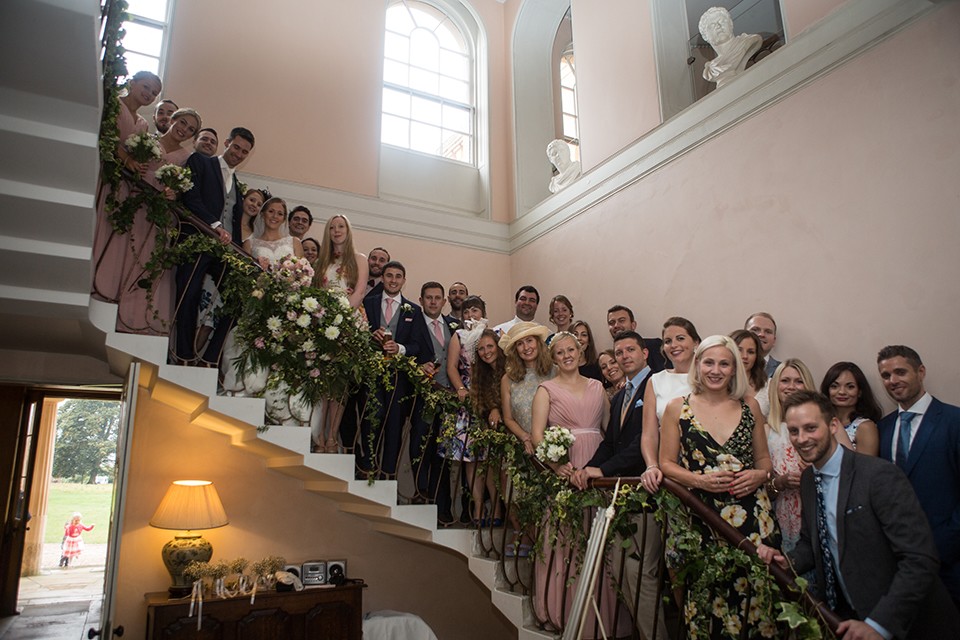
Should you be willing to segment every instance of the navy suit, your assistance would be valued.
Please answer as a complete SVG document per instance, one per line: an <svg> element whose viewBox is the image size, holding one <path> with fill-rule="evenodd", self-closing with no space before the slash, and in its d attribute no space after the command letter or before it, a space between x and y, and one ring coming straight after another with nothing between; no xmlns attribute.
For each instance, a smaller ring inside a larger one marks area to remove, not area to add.
<svg viewBox="0 0 960 640"><path fill-rule="evenodd" d="M176 270L177 311L175 321L176 338L174 347L177 358L182 361L194 361L197 356L195 344L199 308L202 296L204 276L208 274L217 282L223 276L224 264L210 255L199 255L195 263L180 264ZM193 187L180 197L184 206L202 222L210 225L221 220L226 198L220 163L217 157L209 158L198 153L192 153L185 166L192 171ZM218 361L224 340L232 323L229 318L221 317L205 351L203 360L214 363ZM233 187L237 199L232 210L233 221L232 228L227 228L236 242L240 241L243 203L235 175ZM197 233L192 224L186 223L181 226L181 237Z"/></svg>
<svg viewBox="0 0 960 640"><path fill-rule="evenodd" d="M836 524L840 574L852 601L848 603L860 620L871 618L899 639L960 638L960 620L943 585L937 577L937 553L931 532L916 497L903 473L889 461L843 449L836 508L837 520ZM823 560L818 541L817 497L812 467L804 470L801 479L802 521L801 536L796 548L789 555L799 575L815 567L816 582L822 594L825 582ZM838 584L838 596L843 594Z"/></svg>
<svg viewBox="0 0 960 640"><path fill-rule="evenodd" d="M771 356L768 357L765 367L765 372L769 379L773 377L777 367L782 363Z"/></svg>
<svg viewBox="0 0 960 640"><path fill-rule="evenodd" d="M915 491L932 529L941 563L940 575L955 602L960 603L960 407L947 404L934 398L919 424L912 425L916 430L904 471ZM898 414L896 410L878 422L880 442L880 457L893 462L893 438Z"/></svg>
<svg viewBox="0 0 960 640"><path fill-rule="evenodd" d="M395 475L400 453L403 425L411 410L410 385L404 375L394 379L394 389L388 393L385 389L378 389L377 394L380 404L379 414L373 422L380 423L379 446L381 453L380 472L387 477ZM393 312L398 315L393 341L404 346L405 355L414 358L419 365L433 360L433 348L423 320L422 310L418 305L401 296L400 308ZM370 434L374 426L369 418L361 422L361 439L358 449L358 463L362 471L369 471L372 467L372 452L368 451ZM381 307L382 295L369 295L362 300L371 331L381 327Z"/></svg>
<svg viewBox="0 0 960 640"><path fill-rule="evenodd" d="M598 467L605 477L630 476L639 476L645 471L646 465L641 454L642 414L642 404L645 388L654 371L650 371L642 380L631 399L626 399L629 404L626 408L626 414L621 425L622 406L625 401L625 389L618 391L612 399L610 417L603 441L586 466Z"/></svg>

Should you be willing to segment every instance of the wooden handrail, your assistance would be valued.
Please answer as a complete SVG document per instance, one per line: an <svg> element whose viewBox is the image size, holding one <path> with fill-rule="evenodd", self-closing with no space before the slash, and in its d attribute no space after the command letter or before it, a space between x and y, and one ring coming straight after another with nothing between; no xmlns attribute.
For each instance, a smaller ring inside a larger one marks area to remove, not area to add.
<svg viewBox="0 0 960 640"><path fill-rule="evenodd" d="M725 520L713 509L702 501L688 489L679 483L665 477L662 480L661 487L677 497L683 504L729 544L755 557L759 557L756 546ZM843 620L823 602L813 596L807 590L802 590L802 596L811 605L834 634ZM791 573L775 564L769 564L768 569L773 577L784 592L801 592ZM641 485L640 477L624 477L622 478L602 478L592 479L590 487L613 490L619 480L621 485Z"/></svg>

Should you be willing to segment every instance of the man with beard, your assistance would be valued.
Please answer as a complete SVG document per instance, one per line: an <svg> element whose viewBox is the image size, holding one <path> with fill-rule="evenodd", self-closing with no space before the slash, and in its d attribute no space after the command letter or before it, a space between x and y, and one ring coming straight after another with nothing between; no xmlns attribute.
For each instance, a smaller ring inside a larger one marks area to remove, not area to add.
<svg viewBox="0 0 960 640"><path fill-rule="evenodd" d="M170 126L173 113L179 108L171 99L164 99L160 101L155 109L153 120L158 137L167 132Z"/></svg>
<svg viewBox="0 0 960 640"><path fill-rule="evenodd" d="M390 255L387 250L381 247L376 247L368 253L368 280L366 286L366 295L369 295L374 288L382 289L382 280L384 267L391 259Z"/></svg>
<svg viewBox="0 0 960 640"><path fill-rule="evenodd" d="M450 315L458 321L462 321L462 307L463 301L469 296L467 286L463 283L458 281L450 285L448 292L447 298L450 305Z"/></svg>

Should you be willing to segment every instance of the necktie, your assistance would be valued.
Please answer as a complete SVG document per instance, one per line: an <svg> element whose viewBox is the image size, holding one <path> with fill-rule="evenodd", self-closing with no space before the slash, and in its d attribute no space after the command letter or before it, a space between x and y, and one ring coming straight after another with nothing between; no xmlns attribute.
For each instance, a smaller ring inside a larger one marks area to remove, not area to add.
<svg viewBox="0 0 960 640"><path fill-rule="evenodd" d="M620 410L620 424L622 426L628 411L630 402L632 402L634 388L632 382L633 381L628 381L624 389L624 398Z"/></svg>
<svg viewBox="0 0 960 640"><path fill-rule="evenodd" d="M386 307L384 316L385 326L389 324L393 316L393 311L392 306L394 302L391 298L385 298L385 307Z"/></svg>
<svg viewBox="0 0 960 640"><path fill-rule="evenodd" d="M819 544L821 552L825 583L824 587L827 604L830 609L835 609L837 604L836 591L836 568L829 542L829 533L826 520L826 508L821 474L814 472L814 477L817 499L817 521Z"/></svg>
<svg viewBox="0 0 960 640"><path fill-rule="evenodd" d="M895 463L902 468L906 466L909 454L910 443L912 431L911 421L917 414L913 412L905 411L900 413L900 425L898 445Z"/></svg>
<svg viewBox="0 0 960 640"><path fill-rule="evenodd" d="M438 342L442 345L444 342L444 338L443 333L440 326L440 322L437 318L432 321L434 330L434 334Z"/></svg>

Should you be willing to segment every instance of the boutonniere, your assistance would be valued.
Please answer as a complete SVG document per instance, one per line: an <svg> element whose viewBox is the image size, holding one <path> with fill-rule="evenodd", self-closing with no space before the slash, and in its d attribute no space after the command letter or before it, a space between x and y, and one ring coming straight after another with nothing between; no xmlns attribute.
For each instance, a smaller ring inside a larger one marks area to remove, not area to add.
<svg viewBox="0 0 960 640"><path fill-rule="evenodd" d="M453 321L448 324L448 325L451 331L455 330L459 328L459 324L457 322Z"/></svg>
<svg viewBox="0 0 960 640"><path fill-rule="evenodd" d="M401 311L407 313L409 313L413 311L413 307L408 303L403 303L400 307Z"/></svg>
<svg viewBox="0 0 960 640"><path fill-rule="evenodd" d="M242 196L246 194L249 189L248 185L242 181L238 179L236 179L238 193Z"/></svg>

